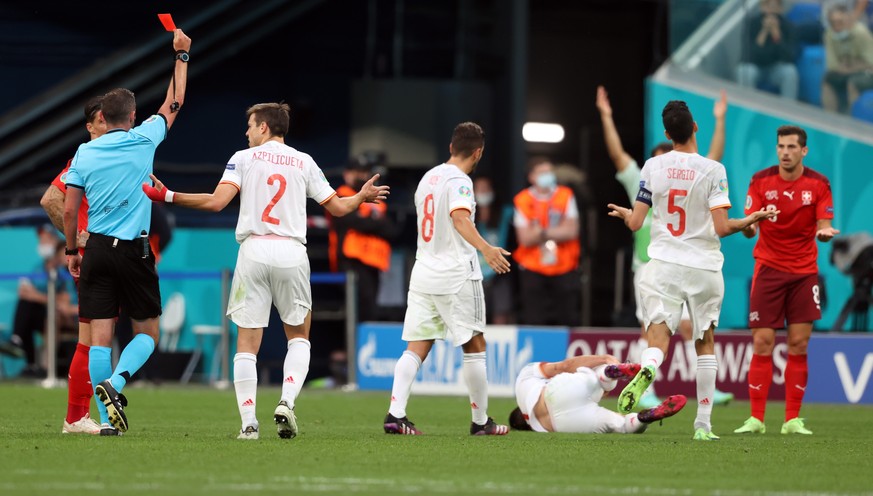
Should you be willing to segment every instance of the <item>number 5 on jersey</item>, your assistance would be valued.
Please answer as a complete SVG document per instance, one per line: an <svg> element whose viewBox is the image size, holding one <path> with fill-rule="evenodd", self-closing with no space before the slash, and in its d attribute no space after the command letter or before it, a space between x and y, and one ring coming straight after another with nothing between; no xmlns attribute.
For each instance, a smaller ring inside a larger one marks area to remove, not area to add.
<svg viewBox="0 0 873 496"><path fill-rule="evenodd" d="M430 242L433 237L435 227L434 208L434 201L433 194L428 194L424 199L422 224L420 232L423 241Z"/></svg>
<svg viewBox="0 0 873 496"><path fill-rule="evenodd" d="M681 236L685 232L686 226L686 213L684 209L676 204L677 197L687 197L687 190L674 189L670 189L667 208L668 214L678 214L678 226L676 227L671 223L667 223L667 227L671 234L675 237Z"/></svg>

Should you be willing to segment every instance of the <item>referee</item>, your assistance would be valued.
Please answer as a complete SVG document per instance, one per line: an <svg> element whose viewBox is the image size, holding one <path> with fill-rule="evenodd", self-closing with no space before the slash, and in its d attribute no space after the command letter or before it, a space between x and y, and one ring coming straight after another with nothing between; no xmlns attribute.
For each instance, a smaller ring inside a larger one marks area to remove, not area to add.
<svg viewBox="0 0 873 496"><path fill-rule="evenodd" d="M143 366L154 350L159 336L159 317L161 313L161 301L154 257L147 242L152 203L142 192L141 186L153 171L154 153L172 125L184 100L191 39L177 28L174 32L175 67L165 100L157 113L135 128L136 104L134 94L127 89L117 88L104 95L101 114L109 129L103 136L80 146L72 161L67 177L68 192L65 199L64 220L69 270L72 275L80 278L80 319L91 319L92 346L89 353L91 382L100 401L101 435L117 435L129 428L124 410L128 400L120 393L132 375ZM111 342L119 308L124 308L132 319L135 337L123 350L114 372L111 366ZM79 255L77 243L77 214L84 195L89 199L89 237L83 256Z"/></svg>

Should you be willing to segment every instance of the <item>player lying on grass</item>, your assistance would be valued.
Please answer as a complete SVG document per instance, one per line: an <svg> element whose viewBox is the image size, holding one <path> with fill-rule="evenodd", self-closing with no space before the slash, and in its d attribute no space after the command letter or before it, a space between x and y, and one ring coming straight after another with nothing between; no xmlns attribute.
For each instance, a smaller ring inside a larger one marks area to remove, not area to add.
<svg viewBox="0 0 873 496"><path fill-rule="evenodd" d="M511 412L509 422L512 429L531 430L539 432L594 433L643 433L650 423L675 415L686 405L686 397L682 395L669 396L658 406L640 412L623 415L602 407L598 403L604 393L614 389L618 379L628 379L634 377L640 369L640 364L622 364L612 355L582 355L559 362L536 362L529 364L522 369L516 381L515 390L518 407Z"/></svg>

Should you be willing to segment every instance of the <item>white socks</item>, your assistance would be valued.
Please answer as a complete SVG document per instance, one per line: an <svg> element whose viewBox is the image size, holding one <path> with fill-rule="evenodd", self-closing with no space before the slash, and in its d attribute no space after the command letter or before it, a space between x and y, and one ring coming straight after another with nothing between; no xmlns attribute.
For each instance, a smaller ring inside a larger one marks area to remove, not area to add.
<svg viewBox="0 0 873 496"><path fill-rule="evenodd" d="M307 339L301 338L295 338L288 341L288 346L283 368L283 379L281 396L281 400L286 401L289 407L293 408L296 400L307 376L310 364L310 355L311 343Z"/></svg>
<svg viewBox="0 0 873 496"><path fill-rule="evenodd" d="M479 353L463 353L463 374L469 394L472 414L472 421L479 425L484 425L487 421L488 396L487 391L486 352Z"/></svg>
<svg viewBox="0 0 873 496"><path fill-rule="evenodd" d="M624 416L624 423L622 433L628 434L637 433L641 433L645 431L648 426L649 425L638 420L638 413L631 413Z"/></svg>
<svg viewBox="0 0 873 496"><path fill-rule="evenodd" d="M233 363L234 379L234 386L243 429L250 425L258 427L258 422L256 418L256 402L257 382L256 355L249 353L237 353L234 357Z"/></svg>
<svg viewBox="0 0 873 496"><path fill-rule="evenodd" d="M651 347L647 347L641 354L640 361L641 367L654 366L657 370L662 363L664 359L664 354L659 348Z"/></svg>
<svg viewBox="0 0 873 496"><path fill-rule="evenodd" d="M617 380L610 378L605 375L605 372L607 365L599 365L593 369L600 383L600 387L606 392L612 391L617 385Z"/></svg>
<svg viewBox="0 0 873 496"><path fill-rule="evenodd" d="M409 398L411 387L421 365L421 359L417 354L407 349L396 362L389 413L397 418L401 418L406 417L406 408Z"/></svg>
<svg viewBox="0 0 873 496"><path fill-rule="evenodd" d="M697 415L694 424L695 429L702 428L709 432L711 431L711 416L718 366L715 355L700 355L697 361L697 378L696 376L698 406Z"/></svg>

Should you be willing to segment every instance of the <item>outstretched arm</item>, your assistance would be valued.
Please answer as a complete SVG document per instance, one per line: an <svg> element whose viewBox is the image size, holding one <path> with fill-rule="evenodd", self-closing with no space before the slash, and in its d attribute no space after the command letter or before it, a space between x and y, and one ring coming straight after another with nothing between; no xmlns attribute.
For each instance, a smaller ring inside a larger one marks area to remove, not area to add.
<svg viewBox="0 0 873 496"><path fill-rule="evenodd" d="M774 217L778 215L780 211L773 209L762 209L747 216L741 219L728 219L727 208L717 208L711 211L711 212L716 233L721 237L725 237L738 232L743 231L745 235L749 227L762 220Z"/></svg>
<svg viewBox="0 0 873 496"><path fill-rule="evenodd" d="M608 215L622 219L628 228L635 232L641 228L644 222L650 208L649 205L643 202L637 201L634 205L633 209L619 206L615 204L608 204L608 206L611 210Z"/></svg>
<svg viewBox="0 0 873 496"><path fill-rule="evenodd" d="M143 184L142 188L145 194L154 202L163 202L172 203L189 208L214 212L218 212L224 209L227 205L237 194L239 190L236 185L226 182L220 182L216 187L213 193L180 193L174 192L166 188L163 183L150 173L150 177L154 183L154 186Z"/></svg>
<svg viewBox="0 0 873 496"><path fill-rule="evenodd" d="M365 202L375 203L386 200L390 192L390 187L386 185L375 185L374 183L381 176L375 173L362 187L355 195L348 197L339 197L335 195L322 204L330 214L336 217L341 217L356 211L361 204Z"/></svg>
<svg viewBox="0 0 873 496"><path fill-rule="evenodd" d="M184 102L187 84L187 79L188 63L178 59L174 63L174 73L167 90L166 98L158 112L166 118L167 127L168 131L172 127L178 112ZM174 31L173 47L176 52L182 51L186 52L190 51L191 44L191 40L180 28Z"/></svg>
<svg viewBox="0 0 873 496"><path fill-rule="evenodd" d="M553 362L545 363L542 367L543 374L548 378L553 377L561 373L575 373L578 368L583 367L593 368L601 365L616 364L620 363L618 359L611 355L582 355L566 359L560 362Z"/></svg>
<svg viewBox="0 0 873 496"><path fill-rule="evenodd" d="M614 123L611 105L606 91L603 86L598 86L597 90L596 105L600 113L605 142L609 156L618 172L623 171L633 160L630 156L623 148L621 140Z"/></svg>
<svg viewBox="0 0 873 496"><path fill-rule="evenodd" d="M819 219L817 222L817 227L816 238L820 241L825 242L829 242L835 236L840 233L840 231L832 227L832 223L831 219Z"/></svg>
<svg viewBox="0 0 873 496"><path fill-rule="evenodd" d="M725 117L727 109L727 97L726 92L723 88L720 93L720 98L715 102L713 112L715 119L715 126L707 158L720 162L724 154L726 139Z"/></svg>

